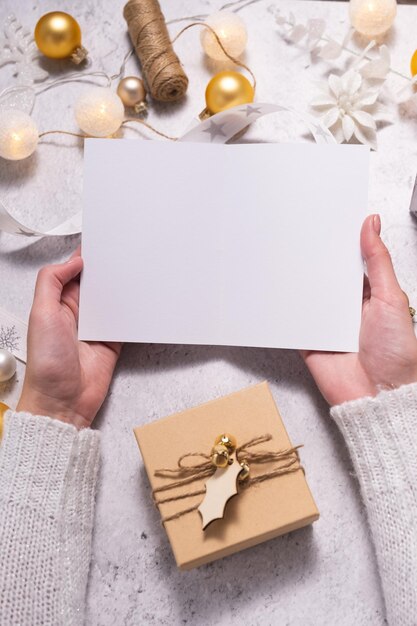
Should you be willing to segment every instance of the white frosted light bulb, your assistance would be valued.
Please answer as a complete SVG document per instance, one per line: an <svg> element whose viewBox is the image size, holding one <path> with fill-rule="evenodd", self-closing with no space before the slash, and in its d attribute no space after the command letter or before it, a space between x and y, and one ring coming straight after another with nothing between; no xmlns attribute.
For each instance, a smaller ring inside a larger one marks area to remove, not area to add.
<svg viewBox="0 0 417 626"><path fill-rule="evenodd" d="M28 114L18 110L11 109L0 112L0 157L10 160L20 160L29 157L35 150L37 146L39 138L39 134L38 129L34 121Z"/></svg>
<svg viewBox="0 0 417 626"><path fill-rule="evenodd" d="M76 120L81 130L94 137L107 137L113 135L120 127L123 121L124 115L124 106L119 96L108 88L95 87L87 91L79 97L75 104L74 112Z"/></svg>
<svg viewBox="0 0 417 626"><path fill-rule="evenodd" d="M236 13L223 11L220 11L208 17L205 23L209 25L214 30L228 54L234 57L239 57L243 52L246 46L247 40L247 33L245 23ZM224 61L228 59L224 53L210 29L204 28L201 33L201 43L205 52L211 59Z"/></svg>
<svg viewBox="0 0 417 626"><path fill-rule="evenodd" d="M368 39L379 37L387 32L393 24L396 14L397 8L397 4L396 0L350 0L350 16L351 22L356 31Z"/></svg>

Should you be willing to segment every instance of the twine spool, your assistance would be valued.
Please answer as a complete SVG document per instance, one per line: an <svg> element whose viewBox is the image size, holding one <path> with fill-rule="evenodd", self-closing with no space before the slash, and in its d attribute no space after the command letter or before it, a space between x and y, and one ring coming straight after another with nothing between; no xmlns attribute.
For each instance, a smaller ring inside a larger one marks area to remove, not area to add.
<svg viewBox="0 0 417 626"><path fill-rule="evenodd" d="M180 100L185 94L188 86L188 79L172 46L163 14L157 0L129 0L124 8L123 14L128 26L129 35L141 64L143 74L152 97L156 100L164 102L171 102Z"/></svg>

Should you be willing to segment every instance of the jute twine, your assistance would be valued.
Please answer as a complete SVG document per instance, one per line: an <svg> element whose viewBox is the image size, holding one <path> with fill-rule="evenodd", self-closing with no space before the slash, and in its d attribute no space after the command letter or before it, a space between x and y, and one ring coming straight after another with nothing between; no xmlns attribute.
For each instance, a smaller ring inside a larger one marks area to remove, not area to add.
<svg viewBox="0 0 417 626"><path fill-rule="evenodd" d="M129 0L124 8L123 14L127 23L131 40L141 64L143 74L152 97L157 100L167 102L180 100L185 94L188 86L188 79L172 46L163 14L157 0Z"/></svg>
<svg viewBox="0 0 417 626"><path fill-rule="evenodd" d="M154 501L157 506L166 503L185 499L205 494L206 488L190 491L173 496L168 495L160 497L156 495L186 486L196 481L208 478L213 475L217 468L212 465L210 455L199 452L191 452L179 457L176 468L162 468L154 471L154 476L162 478L168 478L173 481L152 490ZM278 451L264 450L257 452L249 449L262 443L268 442L273 438L269 433L251 439L236 449L236 457L239 463L245 462L252 468L255 464L279 463L275 467L263 473L250 477L240 485L245 488L284 475L305 470L300 464L298 450L302 445L297 446ZM162 518L162 523L176 519L198 509L200 503ZM198 458L203 460L190 465L184 463L185 459Z"/></svg>

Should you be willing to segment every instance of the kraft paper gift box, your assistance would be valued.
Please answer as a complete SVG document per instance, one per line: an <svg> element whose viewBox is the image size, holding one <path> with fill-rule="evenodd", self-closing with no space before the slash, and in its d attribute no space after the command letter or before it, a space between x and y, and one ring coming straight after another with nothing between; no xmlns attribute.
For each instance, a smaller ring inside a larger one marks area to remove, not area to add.
<svg viewBox="0 0 417 626"><path fill-rule="evenodd" d="M301 465L298 471L274 477L265 481L239 488L239 492L227 503L224 517L213 522L203 531L200 512L196 510L163 522L178 566L182 570L188 570L310 524L318 519L319 513L309 488ZM254 447L250 451L272 450L276 451L292 448L291 443L267 383L263 382L227 396L167 417L134 430L152 489L168 484L172 480L155 476L155 471L162 468L176 468L179 457L189 452L203 452L209 454L217 436L223 433L230 433L236 437L238 446L260 435L270 434L273 438ZM205 495L197 495L192 497L159 504L159 508L163 519L200 503ZM203 489L208 477L156 495L172 496ZM278 465L275 461L262 466L251 464L251 477L267 472Z"/></svg>

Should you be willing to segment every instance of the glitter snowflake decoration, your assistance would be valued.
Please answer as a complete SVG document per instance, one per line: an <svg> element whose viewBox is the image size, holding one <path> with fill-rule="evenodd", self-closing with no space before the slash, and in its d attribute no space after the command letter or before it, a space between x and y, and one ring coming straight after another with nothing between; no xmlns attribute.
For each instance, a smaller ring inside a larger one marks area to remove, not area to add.
<svg viewBox="0 0 417 626"><path fill-rule="evenodd" d="M18 349L20 338L18 334L15 326L6 326L0 325L0 348L13 352Z"/></svg>
<svg viewBox="0 0 417 626"><path fill-rule="evenodd" d="M39 56L39 52L33 39L32 34L20 25L15 16L11 15L4 20L3 29L3 35L0 33L0 67L6 64L11 63L15 64L14 73L17 77L17 82L22 85L30 85L37 81L43 81L48 77L48 73L37 65L34 61Z"/></svg>

